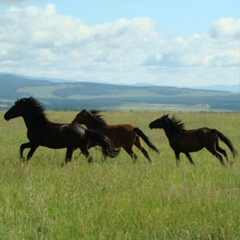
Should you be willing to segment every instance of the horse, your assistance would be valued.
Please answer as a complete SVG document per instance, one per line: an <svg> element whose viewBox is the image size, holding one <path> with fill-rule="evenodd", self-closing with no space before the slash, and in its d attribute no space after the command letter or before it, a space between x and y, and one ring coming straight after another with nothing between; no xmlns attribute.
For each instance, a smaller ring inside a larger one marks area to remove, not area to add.
<svg viewBox="0 0 240 240"><path fill-rule="evenodd" d="M135 163L137 159L137 156L132 149L134 145L139 149L148 160L151 164L151 159L148 153L142 145L141 139L153 150L159 154L159 151L153 144L148 137L144 134L142 130L129 124L111 125L107 125L107 124L100 114L100 111L96 110L88 110L84 109L76 115L72 123L77 123L85 125L88 129L92 129L100 132L107 136L113 143L116 148L123 148L130 156Z"/></svg>
<svg viewBox="0 0 240 240"><path fill-rule="evenodd" d="M234 147L230 140L222 133L215 129L211 129L206 127L190 130L186 130L184 124L177 117L173 116L171 118L164 114L162 117L153 121L149 125L150 129L157 129L155 128L163 129L169 141L169 143L175 154L177 167L179 165L180 159L180 153L184 153L187 157L190 163L194 165L194 162L189 152L195 152L205 148L211 153L219 160L222 165L225 165L223 158L221 155L222 153L228 162L228 157L226 151L219 146L219 139L227 145L233 154L233 158L237 156L237 152Z"/></svg>
<svg viewBox="0 0 240 240"><path fill-rule="evenodd" d="M63 165L71 161L73 151L77 148L79 148L90 164L93 160L88 150L89 149L89 145L100 146L102 147L102 153L104 156L115 157L119 154L119 150L115 148L111 140L102 134L94 131L83 128L82 126L76 123L65 124L55 123L48 120L46 116L45 111L43 104L33 97L28 98L23 98L16 101L15 103L4 115L5 120L9 121L11 119L19 117L23 117L27 130L27 135L29 142L21 144L20 149L20 158L24 161L26 160L23 156L24 149L30 148L29 153L28 151L26 162L30 160L36 150L40 146L42 146L50 148L55 149L67 148L65 162Z"/></svg>

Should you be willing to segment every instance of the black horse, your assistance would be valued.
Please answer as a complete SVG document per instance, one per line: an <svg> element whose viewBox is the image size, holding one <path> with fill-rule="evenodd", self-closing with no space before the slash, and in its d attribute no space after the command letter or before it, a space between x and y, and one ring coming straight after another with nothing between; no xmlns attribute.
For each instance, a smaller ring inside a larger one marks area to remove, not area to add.
<svg viewBox="0 0 240 240"><path fill-rule="evenodd" d="M219 146L218 139L222 141L228 146L232 153L233 157L237 156L237 152L233 146L233 145L229 139L216 129L202 128L190 130L185 130L184 125L181 121L174 116L171 118L168 117L168 115L163 115L161 118L157 119L149 124L150 129L159 128L164 130L167 137L169 141L169 143L175 154L176 160L177 165L179 165L180 157L180 152L184 153L187 157L191 164L195 164L194 163L189 153L190 152L195 152L205 148L220 160L221 164L225 165L223 159L221 155L222 153L225 157L228 162L227 152Z"/></svg>
<svg viewBox="0 0 240 240"><path fill-rule="evenodd" d="M27 161L32 157L36 149L40 146L44 146L50 148L56 149L67 148L65 160L65 164L71 160L74 149L79 148L84 155L88 160L89 163L92 162L92 158L88 150L91 146L102 146L102 152L104 156L116 157L120 151L115 148L110 139L102 134L95 131L85 129L77 123L65 124L54 123L48 120L45 114L45 110L42 104L38 100L33 97L28 98L23 98L16 101L14 106L7 111L4 116L5 120L9 120L18 117L23 117L25 124L27 128L27 136L30 142L24 143L20 146L20 157L24 160L23 156L23 152L25 148L30 148L27 157Z"/></svg>

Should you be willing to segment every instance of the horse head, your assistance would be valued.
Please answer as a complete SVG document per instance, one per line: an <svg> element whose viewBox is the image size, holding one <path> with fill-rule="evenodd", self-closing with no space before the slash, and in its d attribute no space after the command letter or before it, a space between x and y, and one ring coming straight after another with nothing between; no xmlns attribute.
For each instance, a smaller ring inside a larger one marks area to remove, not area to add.
<svg viewBox="0 0 240 240"><path fill-rule="evenodd" d="M153 121L149 124L149 128L151 129L158 128L164 128L167 122L169 121L168 114L165 115L165 113L163 116Z"/></svg>
<svg viewBox="0 0 240 240"><path fill-rule="evenodd" d="M72 122L72 123L85 124L86 119L89 113L88 112L86 109L84 109L76 115Z"/></svg>
<svg viewBox="0 0 240 240"><path fill-rule="evenodd" d="M28 98L24 98L17 100L13 106L4 114L4 119L8 121L11 119L16 118L22 116L24 112L25 104Z"/></svg>

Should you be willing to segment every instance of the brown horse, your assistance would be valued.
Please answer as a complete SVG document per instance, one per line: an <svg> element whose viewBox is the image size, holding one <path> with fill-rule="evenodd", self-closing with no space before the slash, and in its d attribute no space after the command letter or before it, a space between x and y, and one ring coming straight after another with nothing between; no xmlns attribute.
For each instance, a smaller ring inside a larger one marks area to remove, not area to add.
<svg viewBox="0 0 240 240"><path fill-rule="evenodd" d="M223 159L221 155L222 153L225 157L228 162L227 152L219 146L218 139L222 141L228 146L232 153L233 157L237 156L237 152L233 146L230 140L220 132L215 129L210 129L206 127L192 130L185 130L184 125L181 121L174 116L171 118L168 117L168 115L163 115L161 118L157 119L149 124L150 129L159 128L164 130L167 137L169 141L169 143L175 154L176 160L177 165L179 165L180 159L180 152L184 153L187 157L191 164L195 164L194 163L189 153L190 152L195 152L200 150L203 148L205 148L210 152L217 158L220 160L221 164L225 165Z"/></svg>
<svg viewBox="0 0 240 240"><path fill-rule="evenodd" d="M142 138L148 146L153 150L159 154L159 150L153 145L149 139L140 129L129 124L113 125L107 125L102 117L97 110L91 110L89 111L85 109L78 113L72 123L76 123L83 124L89 129L94 129L92 130L98 131L102 133L112 140L116 148L122 148L130 155L135 163L137 156L132 150L133 144L142 151L143 155L147 158L150 163L151 159L148 153L144 148L141 142Z"/></svg>
<svg viewBox="0 0 240 240"><path fill-rule="evenodd" d="M14 106L7 111L4 116L5 120L9 120L17 117L21 117L24 119L27 130L27 135L29 142L25 143L20 146L20 157L24 160L23 156L23 152L25 148L30 148L27 157L27 161L32 157L35 151L39 146L43 146L54 149L67 148L65 163L71 160L74 149L79 148L84 155L88 160L89 163L92 162L92 158L88 150L90 145L97 145L102 147L102 152L104 156L115 157L118 155L119 151L114 146L111 140L102 134L91 130L88 130L76 123L68 124L62 124L54 123L48 120L45 115L43 106L36 98L31 97L29 98L23 98L16 101Z"/></svg>

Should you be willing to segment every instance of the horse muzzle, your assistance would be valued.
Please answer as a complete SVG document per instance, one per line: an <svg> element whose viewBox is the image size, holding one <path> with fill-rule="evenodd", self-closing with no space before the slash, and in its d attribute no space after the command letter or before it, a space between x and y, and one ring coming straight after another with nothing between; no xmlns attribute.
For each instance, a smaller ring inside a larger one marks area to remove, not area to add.
<svg viewBox="0 0 240 240"><path fill-rule="evenodd" d="M10 119L10 118L5 112L4 117L4 119L7 121L11 120Z"/></svg>
<svg viewBox="0 0 240 240"><path fill-rule="evenodd" d="M152 123L150 123L149 126L150 129L153 129Z"/></svg>

